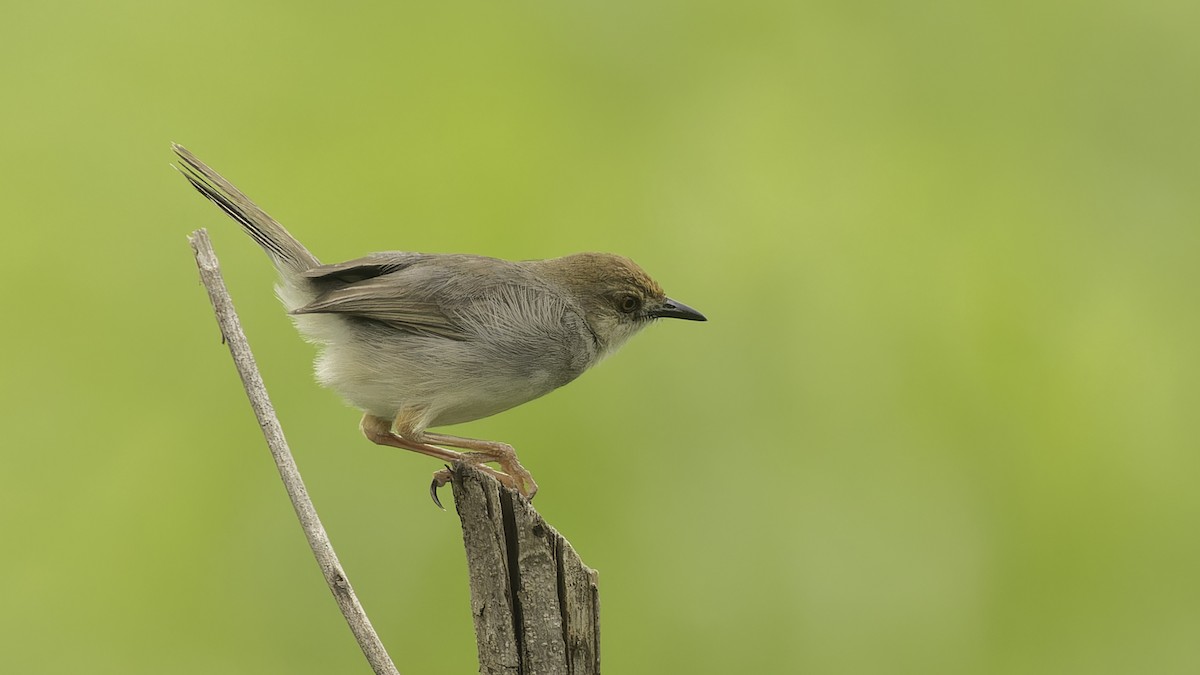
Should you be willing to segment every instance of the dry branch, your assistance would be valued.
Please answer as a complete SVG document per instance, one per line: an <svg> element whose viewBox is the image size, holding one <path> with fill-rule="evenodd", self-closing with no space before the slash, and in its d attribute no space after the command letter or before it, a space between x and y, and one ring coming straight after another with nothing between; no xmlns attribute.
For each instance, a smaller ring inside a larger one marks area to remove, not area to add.
<svg viewBox="0 0 1200 675"><path fill-rule="evenodd" d="M204 286L207 291L225 342L228 346L254 411L306 537L328 585L350 628L375 673L399 675L353 590L311 501L286 441L220 272L219 264L206 231L200 228L189 237Z"/></svg>

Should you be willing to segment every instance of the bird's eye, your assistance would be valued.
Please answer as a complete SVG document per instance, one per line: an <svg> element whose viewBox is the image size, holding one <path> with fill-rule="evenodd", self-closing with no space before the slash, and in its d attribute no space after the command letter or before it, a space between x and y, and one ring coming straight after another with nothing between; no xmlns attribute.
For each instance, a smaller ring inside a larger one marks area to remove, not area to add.
<svg viewBox="0 0 1200 675"><path fill-rule="evenodd" d="M625 295L620 298L619 303L620 310L625 313L631 313L637 311L641 305L640 299L634 295Z"/></svg>

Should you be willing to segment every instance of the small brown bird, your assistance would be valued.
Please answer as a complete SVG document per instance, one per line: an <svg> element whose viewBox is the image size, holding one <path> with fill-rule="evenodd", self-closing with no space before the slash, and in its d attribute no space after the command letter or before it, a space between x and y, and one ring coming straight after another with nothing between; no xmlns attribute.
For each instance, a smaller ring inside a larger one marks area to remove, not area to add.
<svg viewBox="0 0 1200 675"><path fill-rule="evenodd" d="M316 363L316 378L364 413L360 429L371 442L418 452L448 462L471 461L531 499L538 486L507 443L428 432L428 428L480 419L533 400L573 380L658 317L705 321L703 314L666 296L658 284L630 259L606 253L582 253L559 258L513 262L475 255L383 252L342 263L323 265L298 240L230 183L181 146L173 144L185 179L238 223L269 255L281 278L275 290L301 333L321 348ZM450 479L449 471L435 472L430 494L437 503L436 489ZM484 466L485 461L498 463L502 472Z"/></svg>

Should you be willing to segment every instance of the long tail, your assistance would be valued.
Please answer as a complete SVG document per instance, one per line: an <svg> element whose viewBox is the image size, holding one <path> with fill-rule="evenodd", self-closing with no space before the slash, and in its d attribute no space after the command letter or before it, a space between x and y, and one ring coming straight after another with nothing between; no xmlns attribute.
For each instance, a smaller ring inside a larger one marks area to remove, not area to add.
<svg viewBox="0 0 1200 675"><path fill-rule="evenodd" d="M280 224L256 205L238 189L180 145L172 143L172 148L181 160L180 172L200 193L213 202L232 218L264 249L284 278L293 278L297 275L320 264L317 258L311 253Z"/></svg>

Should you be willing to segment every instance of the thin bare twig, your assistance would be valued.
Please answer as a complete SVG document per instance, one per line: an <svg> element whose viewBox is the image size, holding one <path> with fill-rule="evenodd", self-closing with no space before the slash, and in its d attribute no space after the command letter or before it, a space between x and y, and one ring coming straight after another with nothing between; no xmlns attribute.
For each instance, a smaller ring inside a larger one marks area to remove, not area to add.
<svg viewBox="0 0 1200 675"><path fill-rule="evenodd" d="M306 489L288 446L220 272L219 264L206 231L200 228L189 237L203 283L206 288L225 341L229 348L245 389L306 537L328 585L361 649L377 675L399 675L357 598L341 565Z"/></svg>

